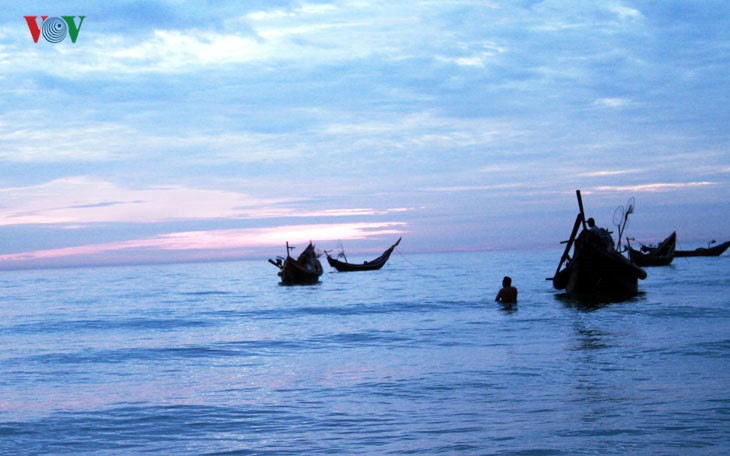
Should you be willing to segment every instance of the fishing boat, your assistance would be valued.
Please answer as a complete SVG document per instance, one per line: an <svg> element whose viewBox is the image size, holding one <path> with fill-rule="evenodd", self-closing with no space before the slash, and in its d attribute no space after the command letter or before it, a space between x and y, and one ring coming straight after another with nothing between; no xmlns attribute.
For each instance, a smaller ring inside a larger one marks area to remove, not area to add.
<svg viewBox="0 0 730 456"><path fill-rule="evenodd" d="M730 241L729 241L710 247L710 245L716 242L714 240L709 243L707 248L698 248L694 250L675 250L675 257L688 257L711 256L719 256L727 250L730 246Z"/></svg>
<svg viewBox="0 0 730 456"><path fill-rule="evenodd" d="M580 212L577 216L570 236L553 278L547 280L552 280L554 288L558 290L566 290L568 294L579 297L615 300L627 299L634 296L638 293L638 279L645 279L647 275L645 271L618 252L615 248L608 232L587 227L580 190L577 195ZM571 247L573 252L571 257Z"/></svg>
<svg viewBox="0 0 730 456"><path fill-rule="evenodd" d="M671 232L673 233L656 246L648 246L644 245L638 250L633 248L630 243L627 237L627 248L631 261L642 267L653 266L665 266L671 264L675 256L676 238L676 232Z"/></svg>
<svg viewBox="0 0 730 456"><path fill-rule="evenodd" d="M319 278L323 273L323 269L313 244L310 242L303 252L298 256L296 260L289 254L293 248L286 242L287 254L286 258L278 257L276 261L269 259L269 262L280 269L278 274L281 279L281 283L285 285L309 285L319 283Z"/></svg>
<svg viewBox="0 0 730 456"><path fill-rule="evenodd" d="M370 261L366 261L363 263L349 263L343 251L338 256L338 258L334 258L329 255L329 252L325 251L329 265L331 266L340 272L365 271L379 270L385 265L393 251L399 244L402 238L399 238L396 243L395 243L386 250L378 257ZM343 257L344 261L338 259Z"/></svg>

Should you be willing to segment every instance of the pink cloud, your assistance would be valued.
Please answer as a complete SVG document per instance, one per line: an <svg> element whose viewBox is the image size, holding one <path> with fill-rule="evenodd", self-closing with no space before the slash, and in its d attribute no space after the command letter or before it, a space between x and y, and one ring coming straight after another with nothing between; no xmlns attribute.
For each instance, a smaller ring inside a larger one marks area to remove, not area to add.
<svg viewBox="0 0 730 456"><path fill-rule="evenodd" d="M703 181L699 182L671 183L655 183L618 186L599 186L593 190L598 192L603 191L612 192L610 191L621 192L659 192L679 190L687 188L693 188L717 185L717 182L712 182Z"/></svg>
<svg viewBox="0 0 730 456"><path fill-rule="evenodd" d="M56 180L33 186L0 189L0 193L4 206L0 211L0 226L27 224L67 224L72 225L90 223L126 222L147 223L174 220L191 220L225 218L255 218L281 214L281 210L272 209L281 204L296 201L291 199L263 199L237 192L173 186L161 186L138 189L127 188L99 179L84 176Z"/></svg>
<svg viewBox="0 0 730 456"><path fill-rule="evenodd" d="M250 219L284 217L340 217L380 215L411 210L406 208L384 209L378 210L370 208L331 208L310 210L290 207L294 203L302 203L301 198L259 198L239 192L175 186L159 186L140 189L127 188L93 177L82 176L56 180L33 186L0 189L0 201L4 202L0 210L0 226L32 224L49 224L62 225L67 228L82 227L91 223L152 223L177 220Z"/></svg>
<svg viewBox="0 0 730 456"><path fill-rule="evenodd" d="M225 250L252 248L271 246L280 246L287 242L298 244L314 241L352 240L369 238L374 236L402 234L406 224L401 222L382 222L380 223L352 223L295 225L266 228L234 229L180 232L165 234L148 238L54 249L42 250L11 254L0 255L0 263L13 263L78 256L92 256L121 251L156 251Z"/></svg>

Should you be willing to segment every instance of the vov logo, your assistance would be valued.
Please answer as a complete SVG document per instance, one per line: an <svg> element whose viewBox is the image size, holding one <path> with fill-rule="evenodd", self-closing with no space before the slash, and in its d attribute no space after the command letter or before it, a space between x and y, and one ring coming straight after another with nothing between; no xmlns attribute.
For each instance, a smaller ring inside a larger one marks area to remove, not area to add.
<svg viewBox="0 0 730 456"><path fill-rule="evenodd" d="M45 40L51 43L58 43L64 40L67 35L71 38L71 42L75 44L83 22L86 16L79 16L79 21L77 26L75 20L76 16L66 16L56 17L40 16L41 20L39 25L38 16L24 16L34 42L37 43L41 34Z"/></svg>

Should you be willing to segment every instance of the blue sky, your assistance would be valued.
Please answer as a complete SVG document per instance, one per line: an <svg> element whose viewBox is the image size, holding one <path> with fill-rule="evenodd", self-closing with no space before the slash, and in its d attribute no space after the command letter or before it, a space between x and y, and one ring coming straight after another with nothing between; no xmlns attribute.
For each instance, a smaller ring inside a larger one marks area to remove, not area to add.
<svg viewBox="0 0 730 456"><path fill-rule="evenodd" d="M177 1L35 2L5 6L0 22L0 268L258 257L282 254L284 241L300 244L312 238L320 248L335 248L339 240L353 252L378 252L402 235L404 252L557 246L569 233L577 208L574 191L582 188L587 211L602 225L611 226L613 210L635 196L637 204L626 234L647 242L659 240L677 229L680 245L687 248L730 237L729 144L730 4L722 1L454 1L321 1L181 2ZM86 15L76 43L33 42L25 15Z"/></svg>

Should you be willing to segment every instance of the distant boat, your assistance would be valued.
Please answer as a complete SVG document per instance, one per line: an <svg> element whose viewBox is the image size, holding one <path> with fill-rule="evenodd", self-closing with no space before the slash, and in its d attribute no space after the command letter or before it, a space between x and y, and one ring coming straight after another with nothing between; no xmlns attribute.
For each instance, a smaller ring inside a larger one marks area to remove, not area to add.
<svg viewBox="0 0 730 456"><path fill-rule="evenodd" d="M709 247L709 245L716 241L712 241L708 246L707 248L698 248L694 250L679 250L675 251L675 257L687 257L710 256L719 256L727 250L730 246L730 241L722 243L712 247Z"/></svg>
<svg viewBox="0 0 730 456"><path fill-rule="evenodd" d="M393 251L399 244L402 238L400 238L393 245L383 252L383 254L373 260L364 262L360 264L356 263L349 263L343 253L341 254L345 261L340 261L337 259L330 256L328 252L324 252L326 253L328 264L340 272L363 271L379 270L385 265Z"/></svg>
<svg viewBox="0 0 730 456"><path fill-rule="evenodd" d="M278 274L281 278L281 283L285 285L307 285L316 284L323 273L323 269L321 264L317 257L314 246L311 242L309 244L296 260L290 256L290 251L295 247L290 247L287 241L287 258L278 257L276 261L269 259L269 262L280 269Z"/></svg>
<svg viewBox="0 0 730 456"><path fill-rule="evenodd" d="M597 233L587 229L585 216L580 191L576 191L580 210L576 219L569 239L553 278L547 280L552 280L554 288L558 290L566 290L569 294L579 297L610 299L625 299L635 296L638 292L638 280L647 278L646 272L616 251L613 245ZM578 234L581 225L584 229ZM570 256L571 246L574 254ZM561 269L566 260L565 267Z"/></svg>
<svg viewBox="0 0 730 456"><path fill-rule="evenodd" d="M676 232L672 232L672 234L656 246L642 246L639 251L631 247L630 242L627 246L630 259L639 266L643 267L650 266L665 266L671 264L675 256L676 238Z"/></svg>

